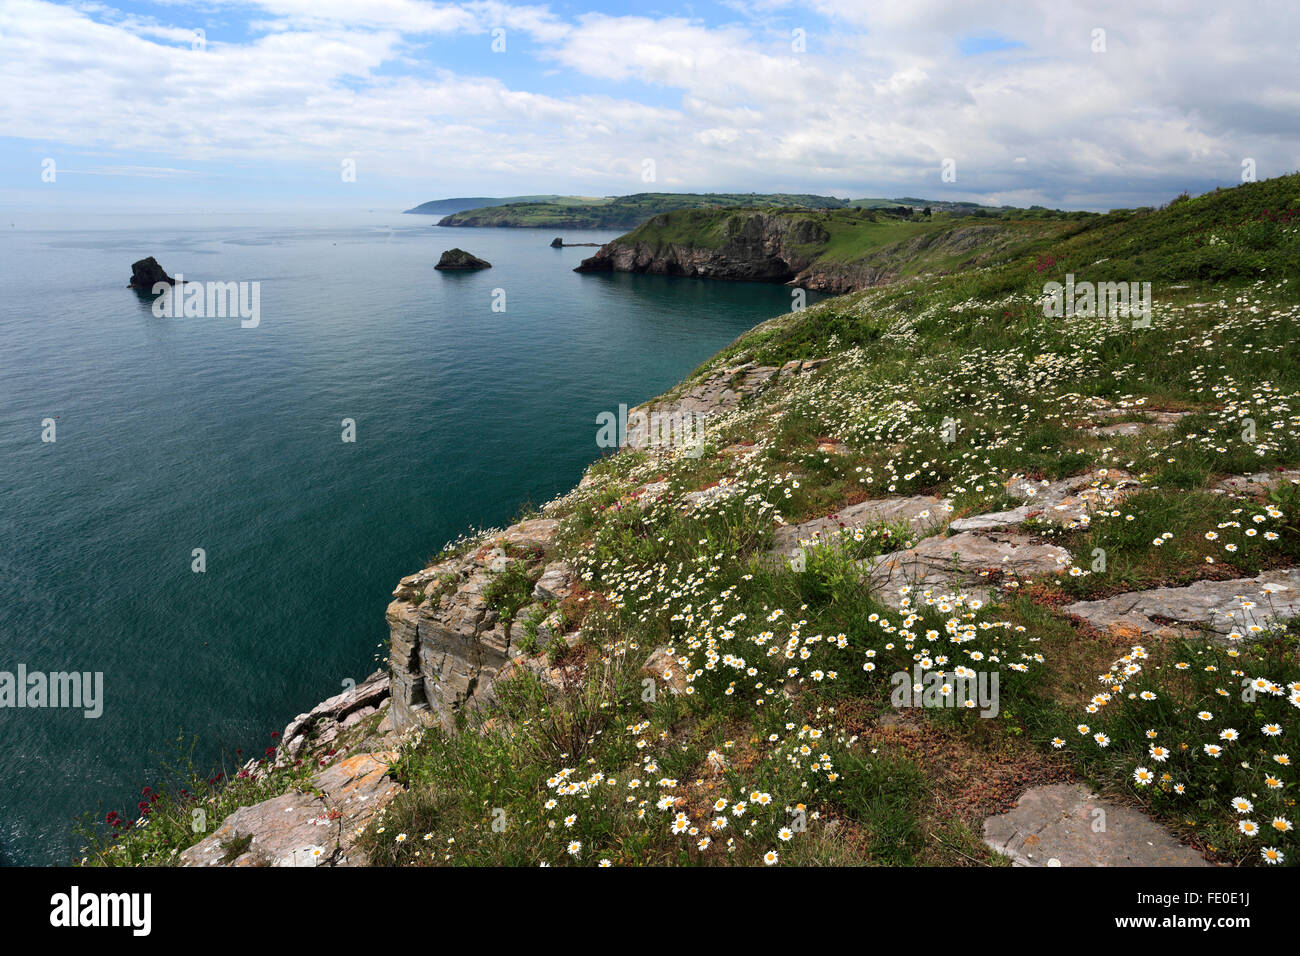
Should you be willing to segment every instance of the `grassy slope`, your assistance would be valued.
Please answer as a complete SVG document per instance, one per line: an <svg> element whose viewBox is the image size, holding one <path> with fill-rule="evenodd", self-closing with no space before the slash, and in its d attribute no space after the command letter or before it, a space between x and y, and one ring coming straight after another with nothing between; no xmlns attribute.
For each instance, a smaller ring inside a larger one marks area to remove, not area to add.
<svg viewBox="0 0 1300 956"><path fill-rule="evenodd" d="M555 504L564 521L558 549L583 575L583 589L561 609L584 626L578 647L554 652L576 677L561 693L523 677L506 685L480 732L420 734L405 747L396 772L409 789L364 837L373 860L404 864L756 864L775 851L781 863L998 864L979 838L980 821L1036 783L1082 776L1114 797L1141 805L1226 863L1260 863L1260 845L1283 847L1290 863L1300 858L1294 834L1272 830L1273 818L1295 822L1296 768L1277 762L1300 730L1296 706L1266 691L1247 701L1236 687L1241 675L1266 677L1280 687L1300 680L1296 630L1280 629L1233 656L1206 641L1150 641L1124 691L1098 705L1098 679L1127 645L1077 625L1059 611L1066 600L1300 563L1296 495L1282 493L1272 505L1205 493L1215 475L1300 466L1300 177L1292 176L1175 203L1163 211L1121 212L1031 235L1004 260L945 276L919 276L776 318L746 334L692 375L694 380L746 359L776 366L791 358L832 357L826 366L711 420L705 455L664 459L623 452L591 466L589 483ZM1003 483L1012 476L1058 477L1100 467L1140 474L1147 489L1089 527L1054 532L1085 569L1020 584L1001 605L983 609L920 607L912 617L888 610L860 581L852 562L896 547L906 529L879 527L812 551L804 572L760 561L777 515L790 522L826 514L852 500L923 492L943 495L959 515L1006 506ZM941 654L966 663L974 650L1001 670L1001 712L992 720L961 710L911 711L912 729L890 728L890 674ZM1038 301L1044 282L1078 279L1152 281L1157 305L1150 329L1134 330L1129 319L1045 319ZM1122 406L1192 410L1173 431L1100 439L1077 428L1089 396ZM695 508L638 502L631 494L649 480L667 480L675 497L724 479L746 492ZM639 664L656 647L671 646L692 693L647 695ZM1250 795L1265 835L1244 836L1229 797ZM1107 572L1085 571L1094 546L1108 549ZM1169 777L1135 787L1137 766ZM958 420L958 441L945 443L941 422ZM817 451L828 437L846 445L844 455ZM1206 742L1231 748L1225 760L1203 754ZM1254 441L1244 440L1243 418L1256 419ZM1150 754L1156 743L1172 751L1164 762ZM1275 721L1280 738L1260 733Z"/></svg>
<svg viewBox="0 0 1300 956"><path fill-rule="evenodd" d="M1271 219L1269 210L1295 207L1295 176L1144 213L1107 216L1040 239L1000 265L848 295L760 326L706 365L834 355L823 373L754 402L712 424L710 449L756 440L755 456L739 466L731 454L665 461L624 453L592 467L593 484L567 497L564 551L584 572L589 590L583 681L557 698L523 679L506 690L493 729L448 740L436 733L407 750L400 773L412 789L367 837L377 859L406 863L758 863L772 850L785 863L997 863L978 839L979 821L1034 783L1083 775L1118 798L1141 804L1226 862L1258 862L1262 841L1297 854L1292 833L1245 837L1227 797L1255 793L1259 819L1294 819L1295 770L1271 759L1289 746L1259 734L1262 722L1275 719L1291 737L1300 727L1283 700L1240 701L1230 669L1284 683L1298 680L1295 632L1279 632L1234 658L1206 642L1162 643L1128 690L1154 690L1159 703L1144 707L1120 701L1090 717L1083 711L1122 644L1073 625L1058 608L1076 594L1240 574L1300 559L1292 497L1274 519L1258 504L1194 492L1214 475L1300 463L1300 364L1296 343L1300 242L1296 223ZM910 620L881 606L858 582L848 562L886 549L883 529L820 551L802 574L751 559L770 539L771 514L799 521L865 496L934 492L947 496L959 513L1004 505L1001 483L1015 473L1052 477L1101 465L1142 473L1152 490L1132 500L1132 517L1061 535L1076 555L1104 540L1116 572L1023 583L1019 598L973 613L972 649L1003 658L1002 710L992 721L962 711L926 710L914 730L900 732L876 722L890 713L888 673L913 665L912 647L942 649L956 615L924 607ZM1045 320L1036 301L1044 283L1068 272L1101 280L1151 277L1158 304L1152 329L1133 331L1128 320ZM1096 439L1074 428L1084 396L1200 411L1171 434L1153 431L1130 439ZM700 509L630 506L628 494L644 480L666 479L677 494L724 477L750 492ZM644 700L635 662L667 643L694 674L692 695ZM1203 537L1243 508L1280 534L1274 543L1234 535L1242 547L1229 553ZM1249 737L1233 760L1213 761L1200 750L1226 724ZM1238 417L1257 406L1261 441L1248 445L1238 438ZM1151 787L1132 785L1138 764L1170 775ZM961 439L947 447L938 425L949 414L961 421ZM1152 760L1148 732L1174 751L1167 763ZM814 450L828 436L849 446L843 457ZM1187 713L1209 706L1217 715L1203 727ZM488 826L496 806L504 810L505 832ZM1112 742L1103 749L1089 735L1105 730ZM1149 543L1166 530L1178 547ZM393 843L398 831L431 838Z"/></svg>
<svg viewBox="0 0 1300 956"><path fill-rule="evenodd" d="M869 267L903 277L929 272L944 272L1000 255L1044 237L1059 237L1078 229L1089 214L1062 214L1050 218L974 217L943 214L907 219L860 210L821 210L769 209L787 219L815 222L827 236L826 242L808 244L797 249L812 260L812 269L845 266ZM644 243L655 249L671 245L716 250L727 244L732 221L755 210L716 210L686 209L655 217L614 241L629 245Z"/></svg>

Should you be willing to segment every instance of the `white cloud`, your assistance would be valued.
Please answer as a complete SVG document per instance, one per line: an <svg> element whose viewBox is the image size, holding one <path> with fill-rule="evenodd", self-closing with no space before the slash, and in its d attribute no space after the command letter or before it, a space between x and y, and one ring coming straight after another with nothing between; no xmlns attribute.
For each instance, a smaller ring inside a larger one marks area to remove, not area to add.
<svg viewBox="0 0 1300 956"><path fill-rule="evenodd" d="M8 0L0 10L0 120L6 135L66 146L189 161L336 169L342 157L358 159L359 181L436 180L452 193L514 179L510 190L639 191L642 159L655 159L661 188L805 189L829 192L1020 197L1026 202L1102 204L1144 190L1148 201L1175 194L1190 182L1229 181L1251 155L1266 176L1300 167L1300 92L1293 83L1298 15L1282 4L1265 16L1243 16L1207 1L1179 6L1179 18L1116 0L1081 5L1053 0L978 6L947 0L865 5L855 0L818 0L806 8L770 1L719 26L681 16L583 14L567 19L542 6L498 2L430 3L417 0L259 0L249 7L267 28L252 40L189 49L202 8L176 7L168 23L120 14L100 4L71 8L33 0ZM497 25L530 41L536 61L515 42L505 58L485 52L469 69L419 65L410 51L430 38L482 35ZM1005 37L1015 49L962 57L963 39ZM940 183L940 162L956 159L958 182ZM794 26L807 30L807 52L797 53L789 41ZM1106 30L1106 52L1092 52L1092 30Z"/></svg>

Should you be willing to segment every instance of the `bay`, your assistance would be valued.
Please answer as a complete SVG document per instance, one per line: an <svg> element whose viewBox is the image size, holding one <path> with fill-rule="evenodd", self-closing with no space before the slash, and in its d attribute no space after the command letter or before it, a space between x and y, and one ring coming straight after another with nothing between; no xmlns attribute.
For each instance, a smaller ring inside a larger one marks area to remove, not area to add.
<svg viewBox="0 0 1300 956"><path fill-rule="evenodd" d="M197 735L204 764L222 754L259 755L291 717L379 667L387 637L383 611L398 580L468 528L504 526L529 502L539 504L571 488L601 451L595 444L597 414L658 395L743 331L790 308L790 290L780 286L571 272L589 248L550 249L551 234L531 230L435 228L427 219L388 212L104 216L4 212L0 234L0 670L103 672L103 716L89 720L78 711L0 709L0 864L68 863L79 847L70 825L84 811L130 814L181 734ZM189 281L260 282L260 324L242 329L237 318L156 318L151 299L126 288L132 261L150 255ZM434 271L440 252L455 245L493 263L493 269L459 274ZM604 242L614 232L565 232L569 242ZM54 419L56 442L41 441L45 419ZM344 419L355 421L356 442L342 441ZM206 571L193 572L194 549L204 550Z"/></svg>

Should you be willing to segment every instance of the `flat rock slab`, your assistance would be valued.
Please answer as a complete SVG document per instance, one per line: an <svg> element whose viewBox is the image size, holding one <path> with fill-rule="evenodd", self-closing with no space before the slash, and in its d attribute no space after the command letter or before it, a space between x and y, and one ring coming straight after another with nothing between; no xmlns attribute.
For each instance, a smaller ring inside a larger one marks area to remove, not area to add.
<svg viewBox="0 0 1300 956"><path fill-rule="evenodd" d="M951 530L959 532L970 531L993 530L1008 528L1027 520L1032 510L1030 506L1024 505L1017 508L1006 511L982 514L954 520L949 526Z"/></svg>
<svg viewBox="0 0 1300 956"><path fill-rule="evenodd" d="M1100 437L1129 437L1137 435L1145 428L1150 427L1147 423L1133 422L1125 422L1104 426L1094 427L1086 429L1090 434Z"/></svg>
<svg viewBox="0 0 1300 956"><path fill-rule="evenodd" d="M930 537L911 549L891 553L863 563L871 586L885 602L897 608L903 603L900 588L910 586L915 590L952 589L983 598L986 588L980 588L977 596L969 588L980 581L978 572L995 569L1020 576L1056 573L1070 565L1070 553L1059 546L1037 543L1029 535L1013 532L980 532L968 531L949 537Z"/></svg>
<svg viewBox="0 0 1300 956"><path fill-rule="evenodd" d="M560 560L547 564L534 587L533 596L536 601L562 600L573 592L575 577L573 569L567 562Z"/></svg>
<svg viewBox="0 0 1300 956"><path fill-rule="evenodd" d="M1300 483L1300 471L1287 470L1275 472L1264 472L1248 475L1232 476L1215 483L1211 488L1215 491L1252 496L1260 496L1268 493L1284 484Z"/></svg>
<svg viewBox="0 0 1300 956"><path fill-rule="evenodd" d="M742 491L741 486L724 482L721 482L711 487L696 491L690 492L682 496L682 505L688 510L700 507L714 502L732 497Z"/></svg>
<svg viewBox="0 0 1300 956"><path fill-rule="evenodd" d="M537 518L519 522L503 532L494 540L499 543L525 549L544 549L548 547L559 525L558 519Z"/></svg>
<svg viewBox="0 0 1300 956"><path fill-rule="evenodd" d="M962 518L951 524L953 531L986 530L1012 527L1031 518L1041 522L1067 528L1088 526L1095 511L1112 508L1125 497L1139 490L1142 486L1130 474L1118 469L1104 469L1054 481L1013 478L1005 486L1008 493L1026 503L1017 508L1006 511Z"/></svg>
<svg viewBox="0 0 1300 956"><path fill-rule="evenodd" d="M730 409L744 398L763 390L779 379L813 373L829 359L819 358L800 362L792 361L782 367L762 366L749 362L715 372L667 401L648 403L630 410L676 414L708 415ZM633 442L629 428L629 445Z"/></svg>
<svg viewBox="0 0 1300 956"><path fill-rule="evenodd" d="M1094 436L1131 436L1139 434L1146 429L1171 430L1183 418L1190 414L1185 412L1143 411L1144 420L1118 423L1102 426L1088 428L1087 431ZM1098 412L1099 417L1114 417L1118 415L1133 413L1134 409L1126 410L1117 409L1110 412Z"/></svg>
<svg viewBox="0 0 1300 956"><path fill-rule="evenodd" d="M1014 810L984 820L984 842L998 853L1009 856L1016 866L1155 866L1206 867L1210 865L1199 852L1179 841L1170 831L1133 808L1105 801L1080 784L1056 784L1032 788L1021 795Z"/></svg>
<svg viewBox="0 0 1300 956"><path fill-rule="evenodd" d="M909 497L868 500L847 507L829 516L779 528L774 533L774 552L783 555L791 554L802 543L813 543L841 529L851 530L874 524L907 522L910 528L919 533L930 534L947 524L948 514L945 499L935 496L924 495Z"/></svg>
<svg viewBox="0 0 1300 956"><path fill-rule="evenodd" d="M1126 638L1146 634L1172 636L1189 629L1205 627L1221 635L1237 632L1250 636L1246 629L1250 624L1266 625L1277 617L1289 617L1300 613L1300 568L1267 571L1255 577L1218 581L1199 581L1182 588L1159 588L1146 591L1129 592L1101 600L1076 602L1064 608L1065 612L1083 619L1098 629ZM1253 608L1243 608L1242 600L1255 603Z"/></svg>
<svg viewBox="0 0 1300 956"><path fill-rule="evenodd" d="M312 777L312 784L322 795L295 791L240 809L229 815L211 835L178 855L182 866L311 866L355 864L362 861L351 855L360 828L402 788L385 775L395 754L388 752L358 755L339 762Z"/></svg>

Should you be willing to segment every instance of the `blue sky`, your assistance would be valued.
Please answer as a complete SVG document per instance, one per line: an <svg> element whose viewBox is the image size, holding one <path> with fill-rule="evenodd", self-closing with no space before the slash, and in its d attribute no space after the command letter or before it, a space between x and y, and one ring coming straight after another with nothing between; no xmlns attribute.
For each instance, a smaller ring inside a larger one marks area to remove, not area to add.
<svg viewBox="0 0 1300 956"><path fill-rule="evenodd" d="M433 197L554 192L604 196L639 191L802 191L854 197L904 195L1096 209L1162 202L1179 193L1239 183L1242 161L1253 159L1260 178L1300 169L1300 88L1293 82L1300 44L1296 4L1267 0L1232 7L1190 0L1174 16L1127 2L910 0L906 3L760 0L677 4L433 2L426 0L252 0L244 3L5 0L0 13L0 202L28 208L137 207L142 200L177 209L224 203L402 208ZM956 180L942 179L943 160L953 160Z"/></svg>

